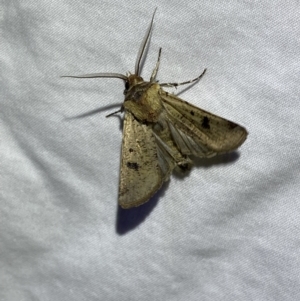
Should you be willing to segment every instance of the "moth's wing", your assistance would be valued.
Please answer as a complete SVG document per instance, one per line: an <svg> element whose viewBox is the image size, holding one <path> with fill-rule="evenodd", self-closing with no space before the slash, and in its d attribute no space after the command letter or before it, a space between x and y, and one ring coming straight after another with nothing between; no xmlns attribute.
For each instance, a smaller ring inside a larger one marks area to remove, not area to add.
<svg viewBox="0 0 300 301"><path fill-rule="evenodd" d="M127 208L136 207L148 201L153 194L160 188L164 181L168 179L175 166L173 159L166 153L162 147L158 144L151 127L145 124L138 122L130 112L126 112L125 114L123 130L122 153L120 173L119 196L119 205L123 208Z"/></svg>
<svg viewBox="0 0 300 301"><path fill-rule="evenodd" d="M245 128L237 124L216 115L210 113L188 103L173 95L161 90L161 97L164 107L166 110L165 117L168 122L174 140L182 153L188 155L194 155L200 157L210 157L216 154L234 150L240 146L247 138L247 132Z"/></svg>

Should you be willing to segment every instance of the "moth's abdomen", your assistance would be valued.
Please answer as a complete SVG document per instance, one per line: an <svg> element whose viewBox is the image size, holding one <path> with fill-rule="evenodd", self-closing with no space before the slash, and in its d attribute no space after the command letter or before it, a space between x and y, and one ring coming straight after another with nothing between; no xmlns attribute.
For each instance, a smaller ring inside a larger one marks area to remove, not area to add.
<svg viewBox="0 0 300 301"><path fill-rule="evenodd" d="M126 93L125 100L123 105L125 110L126 110L133 114L136 119L142 122L157 122L162 111L163 107L160 98L158 96L160 88L159 84L147 82L142 83L134 86Z"/></svg>

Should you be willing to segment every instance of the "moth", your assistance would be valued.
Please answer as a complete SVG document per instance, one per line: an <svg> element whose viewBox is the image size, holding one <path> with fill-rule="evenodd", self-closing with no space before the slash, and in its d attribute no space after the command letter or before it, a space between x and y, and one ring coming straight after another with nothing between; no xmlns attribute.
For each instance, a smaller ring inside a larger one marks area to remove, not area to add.
<svg viewBox="0 0 300 301"><path fill-rule="evenodd" d="M124 81L125 85L124 94L125 98L120 110L108 115L107 117L120 112L125 112L123 127L123 134L118 203L123 208L130 208L139 206L148 201L160 188L164 182L168 180L174 168L184 171L190 168L192 164L191 156L204 158L235 150L247 139L247 129L235 123L205 111L165 91L162 87L175 87L199 81L204 74L206 69L195 79L179 83L160 83L155 79L159 68L161 53L160 47L157 60L149 81L145 81L141 76L141 64L149 39L152 29L155 11L152 17L151 22L142 41L136 60L134 73L121 74L117 73L97 73L65 77L82 78L118 78Z"/></svg>

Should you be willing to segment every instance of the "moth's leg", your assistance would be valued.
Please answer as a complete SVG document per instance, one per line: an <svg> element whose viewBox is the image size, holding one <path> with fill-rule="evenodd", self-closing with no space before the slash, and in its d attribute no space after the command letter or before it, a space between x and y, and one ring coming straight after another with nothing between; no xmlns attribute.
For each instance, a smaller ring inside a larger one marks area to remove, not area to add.
<svg viewBox="0 0 300 301"><path fill-rule="evenodd" d="M160 47L159 49L158 58L154 69L151 76L150 81L151 82L155 81L156 76L159 68L160 60L162 48Z"/></svg>
<svg viewBox="0 0 300 301"><path fill-rule="evenodd" d="M162 87L176 87L180 85L183 85L192 83L196 81L200 80L205 73L207 69L204 69L204 70L197 78L187 81L179 83L163 83L159 85Z"/></svg>
<svg viewBox="0 0 300 301"><path fill-rule="evenodd" d="M106 114L106 118L114 115L118 113L122 113L124 110L123 106L122 105L121 109L118 110L114 112L107 115Z"/></svg>

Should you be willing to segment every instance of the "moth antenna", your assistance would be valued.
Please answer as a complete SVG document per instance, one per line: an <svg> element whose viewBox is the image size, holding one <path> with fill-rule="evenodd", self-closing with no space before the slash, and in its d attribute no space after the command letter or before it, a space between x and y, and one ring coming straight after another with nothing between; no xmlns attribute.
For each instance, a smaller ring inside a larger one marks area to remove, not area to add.
<svg viewBox="0 0 300 301"><path fill-rule="evenodd" d="M153 82L155 80L159 67L161 54L162 48L160 47L159 49L158 58L154 69L153 70L150 80L150 82Z"/></svg>
<svg viewBox="0 0 300 301"><path fill-rule="evenodd" d="M128 79L125 75L117 73L92 73L94 74L89 74L70 76L61 76L61 77L78 78L119 78L125 81Z"/></svg>
<svg viewBox="0 0 300 301"><path fill-rule="evenodd" d="M149 26L143 39L138 53L136 62L135 67L135 75L140 75L140 63L143 56L144 51L148 42L150 34L152 29L154 17L156 12L157 8L155 8L151 21L151 22Z"/></svg>

